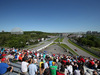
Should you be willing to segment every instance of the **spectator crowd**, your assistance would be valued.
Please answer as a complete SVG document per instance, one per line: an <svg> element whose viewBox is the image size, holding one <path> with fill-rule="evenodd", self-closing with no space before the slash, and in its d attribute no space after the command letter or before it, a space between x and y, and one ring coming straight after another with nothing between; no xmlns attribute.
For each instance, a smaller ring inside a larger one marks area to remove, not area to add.
<svg viewBox="0 0 100 75"><path fill-rule="evenodd" d="M28 50L24 50L11 48L1 48L0 51L0 75L2 75L8 72L12 72L13 70L13 66L10 65L10 62L14 61L19 62L21 62L21 69L22 75L98 75L98 74L97 70L100 69L100 60L95 59L95 58L88 57L78 56L74 56L73 54L73 56L61 54L59 53L60 54L47 53L46 51L42 52L32 51ZM85 72L84 67L85 66L89 68L89 69L93 69L93 72L92 73L87 70Z"/></svg>

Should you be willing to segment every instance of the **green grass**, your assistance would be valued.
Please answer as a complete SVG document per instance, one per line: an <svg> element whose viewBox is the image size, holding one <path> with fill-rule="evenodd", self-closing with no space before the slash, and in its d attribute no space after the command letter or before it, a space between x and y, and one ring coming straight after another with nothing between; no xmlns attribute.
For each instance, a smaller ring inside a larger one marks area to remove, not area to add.
<svg viewBox="0 0 100 75"><path fill-rule="evenodd" d="M52 38L52 39L46 41L50 41L56 38Z"/></svg>
<svg viewBox="0 0 100 75"><path fill-rule="evenodd" d="M69 47L65 44L58 44L65 48L69 50L71 52L73 53L71 54L77 55L79 55L75 52Z"/></svg>
<svg viewBox="0 0 100 75"><path fill-rule="evenodd" d="M33 46L27 49L31 49L39 46L45 43L42 43L36 46Z"/></svg>
<svg viewBox="0 0 100 75"><path fill-rule="evenodd" d="M34 46L29 48L27 49L31 49L36 47L38 46Z"/></svg>
<svg viewBox="0 0 100 75"><path fill-rule="evenodd" d="M90 49L97 51L99 51L100 53L100 48L91 47Z"/></svg>
<svg viewBox="0 0 100 75"><path fill-rule="evenodd" d="M59 38L58 38L53 42L59 42Z"/></svg>
<svg viewBox="0 0 100 75"><path fill-rule="evenodd" d="M64 37L60 39L60 42L63 42Z"/></svg>
<svg viewBox="0 0 100 75"><path fill-rule="evenodd" d="M100 57L99 57L92 53L88 51L81 47L69 40L68 41L68 42L82 50L93 56L97 58L100 58Z"/></svg>
<svg viewBox="0 0 100 75"><path fill-rule="evenodd" d="M58 38L53 42L60 42L58 41L63 42L63 39L65 38L60 38L62 39Z"/></svg>
<svg viewBox="0 0 100 75"><path fill-rule="evenodd" d="M55 44L57 43L53 43L48 46L50 46Z"/></svg>
<svg viewBox="0 0 100 75"><path fill-rule="evenodd" d="M39 46L45 43L40 43L42 44L38 45Z"/></svg>

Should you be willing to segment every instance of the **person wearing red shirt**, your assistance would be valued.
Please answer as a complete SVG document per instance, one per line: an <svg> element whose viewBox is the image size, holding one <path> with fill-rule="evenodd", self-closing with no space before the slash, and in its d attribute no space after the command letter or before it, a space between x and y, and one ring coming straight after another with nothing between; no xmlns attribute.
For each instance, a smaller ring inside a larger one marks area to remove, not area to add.
<svg viewBox="0 0 100 75"><path fill-rule="evenodd" d="M65 66L67 61L66 60L62 60L64 64Z"/></svg>
<svg viewBox="0 0 100 75"><path fill-rule="evenodd" d="M93 69L94 65L94 61L92 60L90 60L89 63L89 67Z"/></svg>
<svg viewBox="0 0 100 75"><path fill-rule="evenodd" d="M85 62L86 61L82 58L80 58L80 62L81 60L84 64Z"/></svg>

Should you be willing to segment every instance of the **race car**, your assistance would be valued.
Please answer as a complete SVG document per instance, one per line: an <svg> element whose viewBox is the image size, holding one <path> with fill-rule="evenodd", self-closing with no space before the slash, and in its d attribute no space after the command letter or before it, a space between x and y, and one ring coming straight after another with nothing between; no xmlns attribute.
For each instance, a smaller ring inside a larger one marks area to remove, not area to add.
<svg viewBox="0 0 100 75"><path fill-rule="evenodd" d="M77 49L73 49L76 51L77 51Z"/></svg>

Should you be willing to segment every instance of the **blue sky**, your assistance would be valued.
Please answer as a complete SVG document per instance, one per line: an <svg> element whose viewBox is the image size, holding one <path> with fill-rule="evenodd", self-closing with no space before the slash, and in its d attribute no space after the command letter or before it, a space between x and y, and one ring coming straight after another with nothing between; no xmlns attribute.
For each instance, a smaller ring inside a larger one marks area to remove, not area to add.
<svg viewBox="0 0 100 75"><path fill-rule="evenodd" d="M35 30L36 31L53 32L77 32L81 31L84 32L89 30L94 31L99 31L100 33L100 0L0 0L0 33L2 30L7 31L11 31L13 28L18 27L25 31L31 31Z"/></svg>

